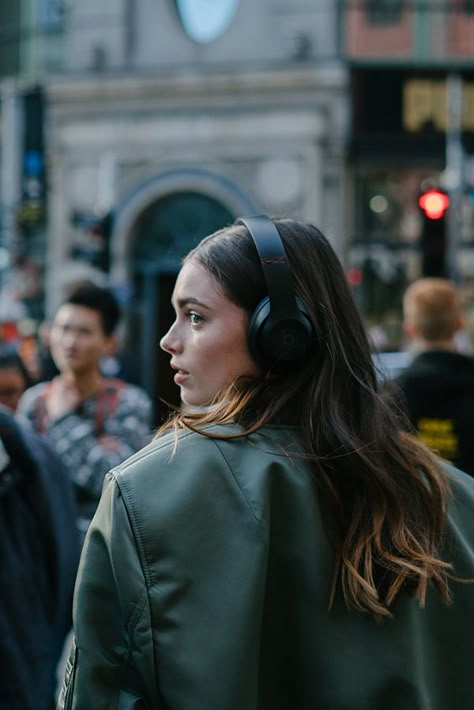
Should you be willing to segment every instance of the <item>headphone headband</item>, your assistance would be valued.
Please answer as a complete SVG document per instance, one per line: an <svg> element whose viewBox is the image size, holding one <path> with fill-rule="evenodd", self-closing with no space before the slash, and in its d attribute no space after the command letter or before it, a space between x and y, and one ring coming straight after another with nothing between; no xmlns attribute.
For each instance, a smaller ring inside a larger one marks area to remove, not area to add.
<svg viewBox="0 0 474 710"><path fill-rule="evenodd" d="M267 294L255 309L249 320L248 333L249 348L255 360L265 368L276 366L289 366L304 359L313 345L313 330L307 310L295 293L286 253L282 239L276 226L270 218L263 215L237 219L235 223L245 225L256 247L262 268Z"/></svg>
<svg viewBox="0 0 474 710"><path fill-rule="evenodd" d="M249 217L237 219L237 224L243 224L247 229L255 245L260 259L269 300L271 307L271 320L290 319L299 318L299 310L297 304L285 249L280 235L277 228L271 219L264 215Z"/></svg>

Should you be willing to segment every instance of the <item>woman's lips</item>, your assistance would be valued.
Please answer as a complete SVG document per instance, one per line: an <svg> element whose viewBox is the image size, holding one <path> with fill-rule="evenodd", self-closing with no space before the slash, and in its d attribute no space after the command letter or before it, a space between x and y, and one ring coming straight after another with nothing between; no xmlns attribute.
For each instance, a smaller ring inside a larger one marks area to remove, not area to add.
<svg viewBox="0 0 474 710"><path fill-rule="evenodd" d="M178 385L182 384L187 378L188 378L189 374L187 371L180 369L179 368L174 376L174 382Z"/></svg>

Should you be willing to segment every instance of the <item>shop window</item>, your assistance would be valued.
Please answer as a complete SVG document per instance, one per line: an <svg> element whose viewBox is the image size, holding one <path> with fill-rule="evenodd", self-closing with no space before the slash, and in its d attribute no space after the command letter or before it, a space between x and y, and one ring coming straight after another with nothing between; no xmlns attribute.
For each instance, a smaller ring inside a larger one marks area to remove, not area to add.
<svg viewBox="0 0 474 710"><path fill-rule="evenodd" d="M347 265L360 275L358 284L353 287L354 297L369 327L376 329L380 349L395 350L401 346L402 336L402 320L401 309L402 295L408 283L422 275L423 257L421 240L423 225L422 213L418 204L419 193L433 183L439 175L428 170L409 169L375 170L361 168L355 172L354 189L354 231L351 236L347 254Z"/></svg>
<svg viewBox="0 0 474 710"><path fill-rule="evenodd" d="M366 0L366 6L367 18L369 23L375 25L383 25L396 24L400 22L403 8L403 0Z"/></svg>

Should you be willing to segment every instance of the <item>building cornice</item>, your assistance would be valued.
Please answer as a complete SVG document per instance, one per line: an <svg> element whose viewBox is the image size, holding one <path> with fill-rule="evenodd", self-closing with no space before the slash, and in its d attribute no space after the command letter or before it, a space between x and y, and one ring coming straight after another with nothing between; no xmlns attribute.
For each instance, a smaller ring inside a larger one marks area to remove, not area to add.
<svg viewBox="0 0 474 710"><path fill-rule="evenodd" d="M220 98L227 96L256 97L261 98L263 94L269 97L286 93L338 92L347 88L349 75L346 68L339 63L319 67L274 69L266 71L262 70L254 71L242 70L219 72L205 72L177 71L171 74L129 74L79 75L50 76L45 79L44 85L49 100L54 106L93 103L113 103L120 101L124 103L183 100L206 96Z"/></svg>

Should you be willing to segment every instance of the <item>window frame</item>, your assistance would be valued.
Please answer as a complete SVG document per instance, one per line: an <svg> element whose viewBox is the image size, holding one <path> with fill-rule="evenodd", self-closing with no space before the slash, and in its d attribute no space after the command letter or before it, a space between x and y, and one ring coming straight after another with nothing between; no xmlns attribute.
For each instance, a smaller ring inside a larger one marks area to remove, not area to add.
<svg viewBox="0 0 474 710"><path fill-rule="evenodd" d="M368 24L378 26L400 24L405 7L405 0L366 0L365 5L366 16Z"/></svg>

